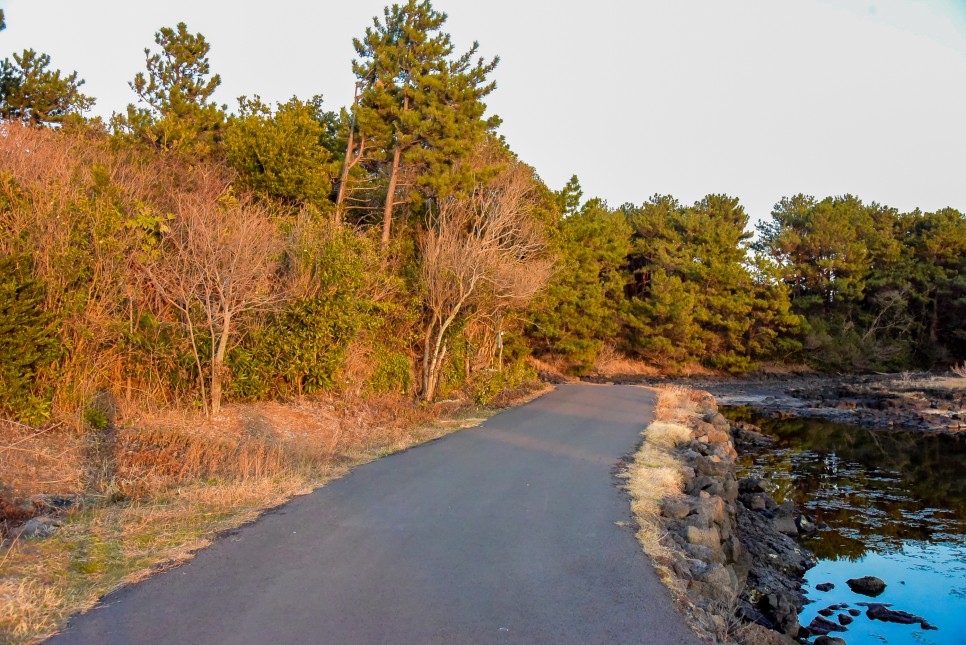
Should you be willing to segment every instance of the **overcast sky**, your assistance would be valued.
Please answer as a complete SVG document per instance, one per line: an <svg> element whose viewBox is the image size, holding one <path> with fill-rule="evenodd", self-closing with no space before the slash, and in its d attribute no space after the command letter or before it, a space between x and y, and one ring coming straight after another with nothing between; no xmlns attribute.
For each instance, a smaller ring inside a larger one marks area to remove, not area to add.
<svg viewBox="0 0 966 645"><path fill-rule="evenodd" d="M801 192L822 196L848 193L904 209L966 208L966 0L696 0L624 1L435 0L434 6L450 15L446 28L462 50L478 39L485 54L502 57L494 76L499 86L487 103L505 121L501 129L512 147L554 189L577 173L587 196L601 196L614 205L643 202L653 193L669 193L689 203L712 191L737 195L753 218L766 217L779 197ZM374 0L258 1L0 0L9 28L0 35L0 57L28 47L51 54L54 67L78 71L87 82L84 90L98 99L94 113L109 115L134 99L127 83L144 65L144 51L158 28L184 21L212 43L211 62L224 81L215 98L235 109L237 96L256 94L273 101L322 93L332 110L352 99L351 44L386 3Z"/></svg>

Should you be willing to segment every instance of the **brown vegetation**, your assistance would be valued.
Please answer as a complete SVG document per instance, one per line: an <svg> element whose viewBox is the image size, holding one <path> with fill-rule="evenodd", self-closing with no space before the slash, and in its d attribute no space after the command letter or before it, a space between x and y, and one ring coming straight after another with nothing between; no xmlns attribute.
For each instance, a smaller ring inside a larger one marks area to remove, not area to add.
<svg viewBox="0 0 966 645"><path fill-rule="evenodd" d="M185 560L220 532L255 518L262 509L281 504L292 495L303 494L359 464L479 422L488 410L464 405L419 406L411 398L333 395L291 404L269 402L228 406L218 418L173 411L158 414L135 427L125 427L103 433L96 442L67 428L52 429L42 441L24 427L0 446L0 463L10 487L0 493L6 520L0 527L11 528L37 511L30 495L57 491L75 499L70 509L59 517L64 526L48 539L7 540L7 548L0 552L0 642L26 642L53 632L68 615L88 607L113 588ZM95 493L83 486L95 480L100 483ZM55 489L48 478L60 479Z"/></svg>
<svg viewBox="0 0 966 645"><path fill-rule="evenodd" d="M178 312L187 331L199 376L201 396L207 412L210 393L210 412L216 416L220 411L226 354L237 333L238 319L244 312L267 309L282 302L286 296L274 280L283 247L270 209L249 196L235 197L230 191L230 178L213 169L200 174L198 191L177 196L176 207L160 248L141 265L161 297ZM210 341L208 379L209 385L206 389L197 331L199 327L204 328Z"/></svg>
<svg viewBox="0 0 966 645"><path fill-rule="evenodd" d="M546 284L552 264L542 230L532 218L532 195L535 187L531 168L515 163L467 197L444 200L420 240L421 261L420 282L424 292L426 315L424 327L422 390L424 400L432 401L436 395L440 369L448 350L446 338L454 322L479 317L496 318L504 309L521 308Z"/></svg>
<svg viewBox="0 0 966 645"><path fill-rule="evenodd" d="M682 553L680 544L670 536L665 510L670 504L688 508L696 502L686 494L687 482L694 477L694 469L681 459L679 448L693 442L697 433L695 429L701 407L707 405L708 393L675 385L668 385L659 388L655 419L644 431L644 440L626 474L628 490L632 499L632 510L638 525L637 538L652 561L660 577L670 590L678 608L685 615L696 632L713 642L756 642L735 616L736 593L733 589L727 598L711 596L696 602L702 583L681 576L681 563L690 557Z"/></svg>
<svg viewBox="0 0 966 645"><path fill-rule="evenodd" d="M612 343L604 343L597 354L591 374L598 377L609 378L641 378L662 376L662 372L658 368L639 359L632 358L615 348Z"/></svg>
<svg viewBox="0 0 966 645"><path fill-rule="evenodd" d="M683 479L680 464L669 451L691 439L691 430L682 424L693 407L689 389L672 385L659 388L655 420L644 432L644 440L627 472L627 486L632 498L632 509L639 525L637 536L645 551L652 559L661 577L676 594L683 597L684 592L669 567L668 544L663 538L664 531L661 520L661 504L665 499L683 496Z"/></svg>

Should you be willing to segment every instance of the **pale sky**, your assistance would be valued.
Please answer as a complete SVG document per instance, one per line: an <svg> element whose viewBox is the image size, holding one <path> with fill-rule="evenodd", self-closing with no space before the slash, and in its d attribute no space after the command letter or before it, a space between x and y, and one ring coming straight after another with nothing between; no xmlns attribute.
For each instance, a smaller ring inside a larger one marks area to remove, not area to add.
<svg viewBox="0 0 966 645"><path fill-rule="evenodd" d="M450 14L447 27L460 51L478 39L484 54L502 59L493 77L499 85L487 104L505 120L501 130L514 150L555 190L577 173L587 196L601 196L615 206L628 202L640 203L655 193L669 193L688 203L714 191L739 197L752 218L765 218L778 198L800 192L821 196L851 193L902 209L966 206L966 0L697 0L623 1L435 0L434 7ZM126 83L145 66L143 53L158 28L182 21L212 43L211 62L224 81L215 98L235 109L237 96L256 94L273 101L322 93L330 110L352 101L351 42L386 4L376 0L260 1L0 0L9 28L0 34L0 58L29 47L51 54L53 67L78 71L87 82L83 89L98 100L94 113L108 116L134 99Z"/></svg>

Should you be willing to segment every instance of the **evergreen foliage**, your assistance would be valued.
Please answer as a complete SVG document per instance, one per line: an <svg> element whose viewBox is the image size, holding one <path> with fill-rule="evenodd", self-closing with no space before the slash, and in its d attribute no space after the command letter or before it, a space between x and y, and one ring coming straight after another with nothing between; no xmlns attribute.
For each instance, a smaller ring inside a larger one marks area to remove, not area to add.
<svg viewBox="0 0 966 645"><path fill-rule="evenodd" d="M147 73L138 72L130 85L144 107L129 104L125 115L115 115L114 124L116 129L134 134L142 141L160 150L179 151L203 157L211 153L219 140L226 116L224 108L212 102L210 98L221 82L220 74L211 75L208 57L210 45L200 33L192 35L183 21L174 28L163 27L155 35L155 43L161 49L154 53L147 47L145 51Z"/></svg>
<svg viewBox="0 0 966 645"><path fill-rule="evenodd" d="M29 258L13 256L0 256L0 413L31 423L42 421L50 414L51 392L47 380L41 377L61 355L62 347L53 316L45 310L45 291L42 284L31 274Z"/></svg>
<svg viewBox="0 0 966 645"><path fill-rule="evenodd" d="M624 211L635 230L635 250L628 259L632 276L629 348L652 361L679 365L696 360L732 372L744 372L752 368L757 360L773 358L777 349L773 340L794 331L800 321L781 304L783 292L770 280L767 272L754 272L749 253L748 217L736 199L723 195L710 195L690 207L683 207L670 196L656 196L639 208L625 207ZM775 333L774 337L759 332L759 327L766 322ZM768 303L778 297L778 303Z"/></svg>
<svg viewBox="0 0 966 645"><path fill-rule="evenodd" d="M966 216L956 209L905 212L849 195L818 198L801 194L781 199L753 242L748 217L736 198L713 193L689 206L666 194L616 208L585 194L576 176L555 193L493 132L500 121L485 106L497 60L479 58L477 44L459 54L445 29L446 16L424 0L389 6L354 43L357 99L351 107L326 112L319 96L268 105L258 97L242 99L231 118L212 99L222 79L210 69L208 41L182 24L159 30L143 71L130 84L140 101L113 119L113 132L80 117L94 101L81 93L78 75L49 70L50 57L29 50L0 65L0 115L5 121L0 153L0 414L35 423L57 413L78 417L105 393L130 405L209 405L216 410L222 383L228 400L302 397L324 390L474 398L483 403L532 374L524 362L531 352L577 375L592 373L612 357L643 361L677 374L697 365L742 374L767 361L805 362L827 370L876 370L942 366L966 360Z"/></svg>
<svg viewBox="0 0 966 645"><path fill-rule="evenodd" d="M793 307L808 318L807 348L818 365L840 369L900 369L914 365L928 366L938 361L950 361L963 354L961 319L963 313L966 225L962 214L950 208L933 213L901 213L874 203L866 205L852 196L820 200L800 195L777 203L771 220L760 225L756 248L774 261L785 283L791 288Z"/></svg>
<svg viewBox="0 0 966 645"><path fill-rule="evenodd" d="M361 92L355 112L359 131L374 144L388 180L383 217L383 244L388 244L397 192L402 188L405 198L414 199L419 189L429 196L442 197L460 188L466 188L471 178L458 162L472 154L485 135L500 123L497 117L483 118L486 107L482 99L495 89L495 83L486 80L499 61L475 60L478 44L463 54L454 56L455 48L448 33L441 31L448 16L434 10L429 1L410 0L405 4L385 8L383 19L375 18L363 37L353 41L358 58L352 64Z"/></svg>
<svg viewBox="0 0 966 645"><path fill-rule="evenodd" d="M611 211L601 200L590 200L578 211L574 202L570 200L568 214L560 222L556 250L558 260L555 274L542 298L534 308L529 321L529 335L541 350L563 356L571 365L574 372L581 374L590 371L602 343L619 336L624 310L624 285L627 278L621 269L631 249L631 229L622 213ZM573 194L579 199L580 189L575 177L560 194L564 205Z"/></svg>
<svg viewBox="0 0 966 645"><path fill-rule="evenodd" d="M49 70L50 56L27 48L20 54L13 54L13 61L5 58L0 64L0 119L23 121L33 126L46 125L59 125L70 119L80 119L83 112L93 107L94 99L79 91L85 80L78 78L77 71L63 76L60 70Z"/></svg>
<svg viewBox="0 0 966 645"><path fill-rule="evenodd" d="M309 204L324 212L332 208L331 196L333 176L337 171L330 146L334 144L335 116L331 113L323 111L321 95L304 102L294 97L285 103L279 104L274 112L257 97L250 99L243 97L239 100L239 114L230 121L225 137L225 148L229 164L238 172L244 185L294 206Z"/></svg>

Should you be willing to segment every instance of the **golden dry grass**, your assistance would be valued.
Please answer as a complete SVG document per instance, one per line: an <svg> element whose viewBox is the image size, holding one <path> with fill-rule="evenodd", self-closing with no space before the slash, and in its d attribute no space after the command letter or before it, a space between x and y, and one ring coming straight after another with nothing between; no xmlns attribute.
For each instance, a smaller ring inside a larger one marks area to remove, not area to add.
<svg viewBox="0 0 966 645"><path fill-rule="evenodd" d="M421 406L404 398L332 397L325 400L231 406L215 420L181 412L169 412L107 434L79 453L88 457L85 475L100 486L92 504L76 509L62 518L65 525L49 539L19 541L0 551L0 644L31 642L55 632L69 615L89 608L106 592L186 560L220 533L254 519L264 510L281 504L294 495L304 494L360 464L478 423L494 410L458 405ZM21 491L45 492L39 481L26 471L18 479ZM546 390L519 392L518 403ZM2 438L0 450L13 443Z"/></svg>
<svg viewBox="0 0 966 645"><path fill-rule="evenodd" d="M69 515L63 528L49 539L20 541L5 554L0 569L0 643L28 642L53 632L68 615L91 606L101 596L124 582L134 581L161 567L171 566L190 557L194 551L208 544L214 534L255 518L263 508L280 504L289 496L310 490L309 482L301 477L290 476L246 481L203 482L177 489L148 501L95 506Z"/></svg>
<svg viewBox="0 0 966 645"><path fill-rule="evenodd" d="M707 400L708 394L675 384L659 387L656 418L644 431L644 440L627 472L627 487L632 499L632 510L639 526L636 536L646 554L650 557L661 579L670 590L679 610L687 616L692 627L704 641L750 643L754 642L754 632L737 622L734 606L713 603L703 608L694 605L688 598L686 581L678 577L673 568L673 563L684 557L676 543L668 537L661 513L663 503L670 499L684 497L682 471L683 464L674 453L674 449L693 439L693 433L686 424L687 420L697 414L698 404Z"/></svg>
<svg viewBox="0 0 966 645"><path fill-rule="evenodd" d="M24 495L29 495L41 492L58 493L75 491L79 488L83 469L82 459L83 443L81 435L64 425L52 424L39 429L0 419L0 479L5 486Z"/></svg>
<svg viewBox="0 0 966 645"><path fill-rule="evenodd" d="M683 424L675 422L656 421L649 425L646 431L646 439L647 443L657 448L668 450L674 448L690 440L692 436L691 430Z"/></svg>
<svg viewBox="0 0 966 645"><path fill-rule="evenodd" d="M662 421L683 420L693 411L692 390L686 386L676 385L664 385L658 389L658 398L656 406L656 420Z"/></svg>
<svg viewBox="0 0 966 645"><path fill-rule="evenodd" d="M661 375L661 371L656 367L643 361L628 357L610 344L604 344L598 353L594 365L594 374L606 378L629 377L656 377Z"/></svg>
<svg viewBox="0 0 966 645"><path fill-rule="evenodd" d="M686 589L670 568L673 560L673 543L667 539L661 516L661 504L668 499L683 496L683 480L681 472L682 465L672 453L673 449L693 438L690 429L678 422L694 409L690 389L672 385L661 387L658 391L656 418L644 431L644 440L626 474L626 485L630 495L632 511L638 524L637 539L653 562L660 576L679 601L684 598Z"/></svg>
<svg viewBox="0 0 966 645"><path fill-rule="evenodd" d="M551 357L537 358L533 356L528 356L526 360L529 365L539 374L542 379L550 383L570 383L580 381L576 378L566 373L569 366L566 362L558 358Z"/></svg>

